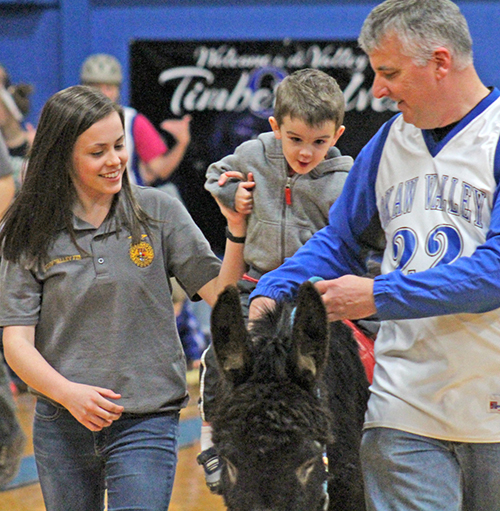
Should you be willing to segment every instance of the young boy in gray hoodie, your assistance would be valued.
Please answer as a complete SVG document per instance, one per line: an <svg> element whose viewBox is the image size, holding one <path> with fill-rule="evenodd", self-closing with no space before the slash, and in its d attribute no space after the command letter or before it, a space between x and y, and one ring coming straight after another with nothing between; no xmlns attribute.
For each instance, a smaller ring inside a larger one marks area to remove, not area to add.
<svg viewBox="0 0 500 511"><path fill-rule="evenodd" d="M248 316L248 297L263 274L280 266L286 258L291 256L317 231L327 225L329 209L340 194L353 160L350 156L342 156L335 144L346 129L343 125L345 102L342 91L334 78L319 70L303 68L286 77L277 87L274 114L269 119L272 130L240 145L234 153L209 166L205 188L222 203L241 213L249 214L246 238L235 238L228 230L225 235L233 241L245 243L244 258L249 269L238 285L244 313ZM202 451L197 460L204 466L207 483L212 491L219 492L218 482L220 463L211 443L210 414L217 377L211 347L202 358L200 411L204 422L202 429Z"/></svg>
<svg viewBox="0 0 500 511"><path fill-rule="evenodd" d="M234 153L209 166L205 188L225 205L243 213L250 213L245 244L244 257L248 267L245 284L259 279L263 274L280 266L286 258L291 256L318 230L327 225L329 209L339 195L353 160L350 156L342 156L335 145L346 128L342 125L344 114L344 96L335 79L321 71L313 69L302 69L285 78L277 87L274 114L269 120L272 130L240 145ZM241 305L246 306L244 297Z"/></svg>

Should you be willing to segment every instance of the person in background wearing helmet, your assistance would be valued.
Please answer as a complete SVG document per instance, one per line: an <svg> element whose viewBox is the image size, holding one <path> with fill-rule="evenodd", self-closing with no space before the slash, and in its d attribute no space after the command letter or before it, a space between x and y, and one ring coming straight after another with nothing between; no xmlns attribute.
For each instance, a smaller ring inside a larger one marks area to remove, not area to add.
<svg viewBox="0 0 500 511"><path fill-rule="evenodd" d="M130 157L129 164L129 171L132 182L141 185L152 185L157 182L167 180L178 166L182 160L190 141L190 126L191 116L186 115L181 119L171 119L161 122L161 128L170 133L176 140L176 144L171 148L167 148L165 142L160 134L146 117L132 108L124 106L127 148ZM123 78L121 64L113 55L99 53L91 55L83 62L80 73L81 84L96 87L117 104L120 100L120 90ZM165 190L177 195L174 185L170 184L173 190L166 186Z"/></svg>

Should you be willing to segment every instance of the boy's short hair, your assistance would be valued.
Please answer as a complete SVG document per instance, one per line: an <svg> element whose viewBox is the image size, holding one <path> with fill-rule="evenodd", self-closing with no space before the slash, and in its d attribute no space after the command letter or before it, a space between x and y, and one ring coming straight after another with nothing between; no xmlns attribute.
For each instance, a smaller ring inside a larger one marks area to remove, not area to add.
<svg viewBox="0 0 500 511"><path fill-rule="evenodd" d="M342 91L334 78L320 70L307 68L296 71L284 79L277 87L275 100L274 115L278 125L282 124L285 116L300 119L310 126L318 126L328 121L333 121L338 129L343 123L345 108L345 99Z"/></svg>

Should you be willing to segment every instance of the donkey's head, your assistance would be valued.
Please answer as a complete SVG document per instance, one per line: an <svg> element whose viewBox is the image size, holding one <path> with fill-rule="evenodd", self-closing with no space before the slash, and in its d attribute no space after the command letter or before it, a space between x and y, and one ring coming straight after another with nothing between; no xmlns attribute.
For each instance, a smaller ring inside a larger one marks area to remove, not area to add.
<svg viewBox="0 0 500 511"><path fill-rule="evenodd" d="M213 423L214 441L224 463L222 478L224 500L229 511L321 511L326 503L325 484L327 475L323 459L324 445L331 440L330 412L326 406L319 383L326 362L329 346L327 317L322 301L312 284L306 283L300 287L296 306L281 304L254 323L248 332L245 326L237 290L229 286L220 296L212 312L212 330L213 344L223 382L220 389L216 418Z"/></svg>

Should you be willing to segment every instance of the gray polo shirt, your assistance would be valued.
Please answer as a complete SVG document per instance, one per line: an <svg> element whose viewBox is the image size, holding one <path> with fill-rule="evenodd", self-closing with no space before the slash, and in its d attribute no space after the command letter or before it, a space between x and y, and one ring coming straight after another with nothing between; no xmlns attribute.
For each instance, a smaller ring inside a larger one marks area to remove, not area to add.
<svg viewBox="0 0 500 511"><path fill-rule="evenodd" d="M129 231L116 231L114 218L107 219L98 229L75 217L74 222L78 242L91 256L80 256L65 230L60 231L50 252L50 261L42 271L29 271L16 264L2 260L0 268L0 326L17 325L36 325L35 345L47 361L69 380L112 389L123 396L118 402L130 413L148 413L179 408L186 399L185 358L177 332L168 276L174 275L191 297L204 285L218 275L221 262L212 252L208 243L183 205L167 194L151 188L133 187L139 202L151 217L160 220L151 225L151 237L144 234L141 244L132 246Z"/></svg>

